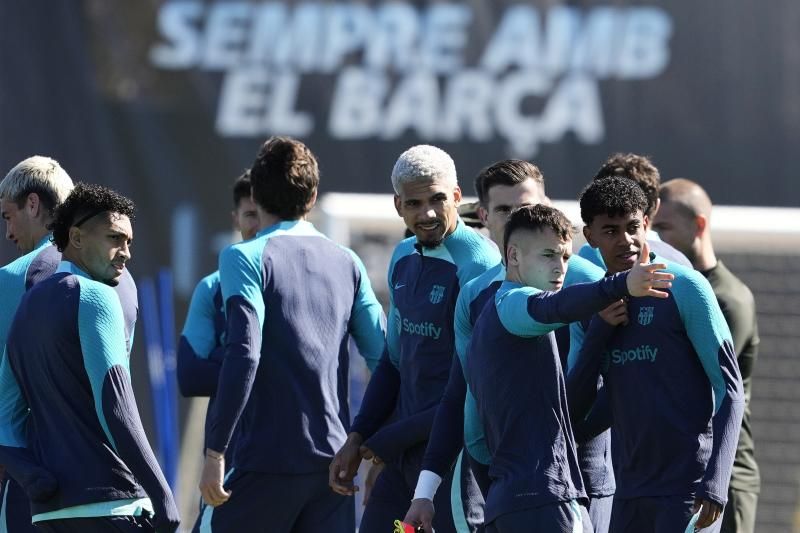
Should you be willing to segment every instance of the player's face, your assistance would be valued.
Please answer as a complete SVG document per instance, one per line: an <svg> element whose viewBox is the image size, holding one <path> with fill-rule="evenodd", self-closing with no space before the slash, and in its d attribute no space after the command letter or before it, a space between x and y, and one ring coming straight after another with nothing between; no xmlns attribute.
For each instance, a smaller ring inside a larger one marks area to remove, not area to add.
<svg viewBox="0 0 800 533"><path fill-rule="evenodd" d="M528 179L512 186L504 185L494 185L487 192L487 199L486 206L478 206L478 213L484 226L489 230L490 237L498 246L501 250L505 247L503 242L505 227L511 212L518 207L543 203L545 199L541 185L532 179Z"/></svg>
<svg viewBox="0 0 800 533"><path fill-rule="evenodd" d="M79 253L82 266L91 278L111 286L117 286L127 263L131 257L131 247L133 236L131 221L127 216L114 213L96 216L98 220L86 225L86 229L81 228Z"/></svg>
<svg viewBox="0 0 800 533"><path fill-rule="evenodd" d="M646 239L645 225L647 218L640 210L632 214L610 217L606 214L596 216L590 225L584 227L584 234L588 242L594 247L598 248L609 272L614 273L624 271L633 267L638 258L642 246Z"/></svg>
<svg viewBox="0 0 800 533"><path fill-rule="evenodd" d="M459 187L449 186L437 181L416 181L402 184L400 194L394 197L395 206L398 213L403 219L408 229L413 232L420 244L429 247L438 246L448 234L455 230L458 218L457 208L461 200L461 192Z"/></svg>
<svg viewBox="0 0 800 533"><path fill-rule="evenodd" d="M10 201L4 198L0 202L0 213L5 221L6 227L6 238L14 243L19 251L24 254L32 251L36 245L34 231L36 222L29 208L27 200L21 209L14 201Z"/></svg>
<svg viewBox="0 0 800 533"><path fill-rule="evenodd" d="M241 234L243 240L247 240L255 236L258 231L260 222L257 209L255 204L251 198L241 198L237 207L232 213L234 225Z"/></svg>
<svg viewBox="0 0 800 533"><path fill-rule="evenodd" d="M563 240L551 228L536 231L526 230L514 231L515 252L509 249L508 264L516 266L522 283L526 285L547 291L555 291L562 288L568 267L567 262L571 254L572 246L572 239Z"/></svg>
<svg viewBox="0 0 800 533"><path fill-rule="evenodd" d="M660 238L684 254L691 260L694 256L693 247L695 240L699 235L699 229L693 216L689 213L680 205L673 202L662 202L653 222L653 229L659 234Z"/></svg>

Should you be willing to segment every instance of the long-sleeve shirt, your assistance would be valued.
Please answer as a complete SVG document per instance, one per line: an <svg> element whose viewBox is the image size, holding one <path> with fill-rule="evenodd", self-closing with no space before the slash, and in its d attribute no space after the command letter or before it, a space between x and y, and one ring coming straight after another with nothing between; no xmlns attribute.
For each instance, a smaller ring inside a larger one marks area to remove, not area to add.
<svg viewBox="0 0 800 533"><path fill-rule="evenodd" d="M22 299L8 334L5 359L0 367L0 389L2 396L0 415L0 456L8 460L8 469L17 480L28 478L31 465L50 474L57 483L54 494L32 501L33 522L62 518L105 516L124 514L134 515L146 510L155 512L157 521L166 516L178 517L173 498L144 434L130 383L129 360L129 341L133 326L126 318L136 303L122 301L123 293L92 279L70 262L62 261L55 274L33 286Z"/></svg>
<svg viewBox="0 0 800 533"><path fill-rule="evenodd" d="M348 395L348 346L351 335L368 363L378 360L385 348L385 319L361 260L350 250L336 244L320 233L308 221L284 221L260 231L255 238L229 246L220 255L220 280L226 313L225 352L207 434L207 447L223 452L229 444L235 426L241 420L234 458L234 468L266 473L299 474L326 471L335 452L344 443L349 422Z"/></svg>
<svg viewBox="0 0 800 533"><path fill-rule="evenodd" d="M629 325L616 327L607 336L605 350L599 356L597 349L582 351L580 335L573 337L573 347L580 355L571 367L569 380L583 385L576 387L576 404L589 405L597 392L597 374L602 371L612 417L612 447L617 486L616 497L625 499L646 496L686 496L693 493L698 497L725 505L744 404L741 378L729 330L709 283L701 273L668 262L668 271L675 275L668 298L637 298L628 303ZM666 262L652 254L651 261Z"/></svg>
<svg viewBox="0 0 800 533"><path fill-rule="evenodd" d="M553 332L556 328L590 315L627 294L626 273L592 283L579 284L554 292L546 292L505 280L476 320L468 350L467 379L473 393L491 457L489 472L491 483L486 501L485 517L487 523L504 514L558 502L586 498L577 456L570 419L562 366Z"/></svg>
<svg viewBox="0 0 800 533"><path fill-rule="evenodd" d="M209 397L205 425L203 449L207 447L206 436L209 432L210 414L213 409L222 361L225 351L225 318L219 271L215 272L201 279L193 292L183 330L179 341L177 353L177 375L179 387L183 396L190 397L198 396ZM235 429L226 453L226 468L231 468L237 433Z"/></svg>
<svg viewBox="0 0 800 533"><path fill-rule="evenodd" d="M61 260L61 254L51 243L51 235L48 234L40 240L32 251L18 258L0 269L0 328L0 366L6 357L5 348L8 332L20 302L25 292L36 284L54 274ZM126 345L129 353L132 346L135 325L138 315L138 303L135 283L127 270L125 270L119 284L115 289L122 303L125 322L125 335ZM29 522L31 517L28 509L14 508L6 508L4 500L0 505L0 516L5 516L7 520L18 522ZM3 435L1 426L0 435ZM16 515L13 519L10 514Z"/></svg>
<svg viewBox="0 0 800 533"><path fill-rule="evenodd" d="M758 354L759 340L754 297L749 288L726 267L721 260L715 267L702 273L708 280L716 297L731 333L743 384L743 389L746 401L730 487L739 490L758 493L760 489L760 475L758 465L755 459L754 444L750 419L751 377Z"/></svg>
<svg viewBox="0 0 800 533"><path fill-rule="evenodd" d="M467 386L465 372L469 343L475 322L485 306L493 297L505 278L506 272L503 263L499 264L468 283L460 293L456 305L454 322L456 353L446 389L437 411L430 439L427 446L422 468L443 477L455 460L463 442L471 456L480 463L489 465L490 457L474 397ZM583 258L573 255L569 260L564 285L569 286L574 284L600 280L604 274L602 270Z"/></svg>
<svg viewBox="0 0 800 533"><path fill-rule="evenodd" d="M436 411L448 380L455 350L453 319L456 301L464 285L500 262L500 255L493 243L458 220L456 229L438 246L433 248L419 246L414 236L401 241L395 250L389 268L388 279L390 299L387 336L387 350L371 379L352 429L367 439L365 444L384 460L398 459L407 449L428 440ZM384 425L394 413L392 423Z"/></svg>

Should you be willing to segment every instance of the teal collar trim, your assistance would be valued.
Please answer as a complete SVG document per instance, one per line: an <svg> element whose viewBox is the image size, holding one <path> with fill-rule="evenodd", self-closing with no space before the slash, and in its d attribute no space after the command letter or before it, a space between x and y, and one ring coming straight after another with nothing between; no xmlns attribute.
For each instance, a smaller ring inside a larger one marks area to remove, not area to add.
<svg viewBox="0 0 800 533"><path fill-rule="evenodd" d="M77 275L91 280L92 278L88 274L71 262L66 260L61 260L56 273L60 273L64 272Z"/></svg>

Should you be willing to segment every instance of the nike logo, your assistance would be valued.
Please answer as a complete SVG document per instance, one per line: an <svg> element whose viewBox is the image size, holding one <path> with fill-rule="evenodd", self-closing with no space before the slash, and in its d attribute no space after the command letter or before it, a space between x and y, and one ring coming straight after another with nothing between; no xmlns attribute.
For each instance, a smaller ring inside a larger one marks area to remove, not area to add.
<svg viewBox="0 0 800 533"><path fill-rule="evenodd" d="M407 285L405 284L396 283L394 287L395 290L399 289Z"/></svg>

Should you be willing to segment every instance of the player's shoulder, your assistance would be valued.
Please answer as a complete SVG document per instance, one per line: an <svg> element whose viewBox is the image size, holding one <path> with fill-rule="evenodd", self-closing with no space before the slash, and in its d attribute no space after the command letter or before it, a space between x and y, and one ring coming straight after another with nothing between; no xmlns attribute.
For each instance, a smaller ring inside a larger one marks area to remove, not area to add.
<svg viewBox="0 0 800 533"><path fill-rule="evenodd" d="M500 286L494 296L495 302L498 305L527 298L544 292L534 287L521 285L518 283L508 281L504 281Z"/></svg>
<svg viewBox="0 0 800 533"><path fill-rule="evenodd" d="M392 254L391 263L394 264L404 257L409 256L414 254L416 250L415 246L416 242L416 236L412 236L405 238L398 242L394 249Z"/></svg>
<svg viewBox="0 0 800 533"><path fill-rule="evenodd" d="M471 301L478 297L478 295L486 289L493 283L504 279L506 271L503 264L499 262L478 276L468 281L462 288L459 297L463 296L467 301Z"/></svg>
<svg viewBox="0 0 800 533"><path fill-rule="evenodd" d="M702 302L706 304L713 300L716 304L716 298L709 282L703 274L689 267L667 260L660 256L655 256L653 261L659 263L663 263L667 265L665 271L673 274L674 278L671 283L670 291L679 305L686 302Z"/></svg>
<svg viewBox="0 0 800 533"><path fill-rule="evenodd" d="M213 292L217 290L219 286L220 282L220 275L219 270L217 270L203 277L197 284L197 288L204 290L208 292Z"/></svg>
<svg viewBox="0 0 800 533"><path fill-rule="evenodd" d="M599 268L603 269L604 271L606 267L599 249L592 247L590 244L586 243L580 247L578 251L575 255L590 262Z"/></svg>
<svg viewBox="0 0 800 533"><path fill-rule="evenodd" d="M579 283L598 281L604 277L605 271L593 262L577 254L569 256L567 272L565 278L565 285L569 285Z"/></svg>
<svg viewBox="0 0 800 533"><path fill-rule="evenodd" d="M455 264L467 266L474 264L479 264L486 265L487 268L493 266L502 259L496 245L486 236L465 224L459 220L456 229L444 240L443 244L447 249Z"/></svg>

